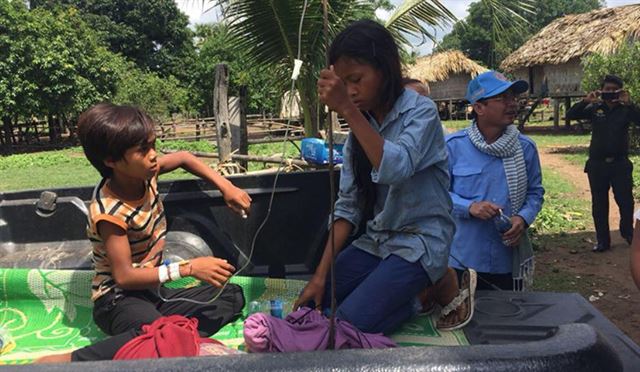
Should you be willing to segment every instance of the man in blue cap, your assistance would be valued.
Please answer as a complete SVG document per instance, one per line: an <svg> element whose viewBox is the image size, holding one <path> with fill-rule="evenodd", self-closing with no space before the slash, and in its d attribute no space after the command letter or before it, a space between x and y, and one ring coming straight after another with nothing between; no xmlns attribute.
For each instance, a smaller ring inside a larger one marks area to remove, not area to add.
<svg viewBox="0 0 640 372"><path fill-rule="evenodd" d="M521 80L512 82L496 71L489 71L479 75L469 83L466 98L473 107L471 126L446 137L449 156L449 170L451 175L450 194L454 203L453 213L457 228L452 245L449 264L460 272L468 267L478 271L478 289L506 289L521 290L532 283L533 267L533 254L526 230L535 219L542 206L544 192L538 153L534 141L519 133L514 123L518 110L517 97L528 90L528 83Z"/></svg>

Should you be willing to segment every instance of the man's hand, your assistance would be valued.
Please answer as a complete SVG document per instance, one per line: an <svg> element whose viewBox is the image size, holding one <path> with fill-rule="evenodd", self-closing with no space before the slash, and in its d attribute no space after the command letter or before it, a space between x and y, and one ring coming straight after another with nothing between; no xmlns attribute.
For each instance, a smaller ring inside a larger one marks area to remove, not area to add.
<svg viewBox="0 0 640 372"><path fill-rule="evenodd" d="M499 212L501 208L497 205L493 203L486 201L482 201L478 202L474 202L470 205L469 210L470 215L476 218L484 220L488 220L496 216Z"/></svg>
<svg viewBox="0 0 640 372"><path fill-rule="evenodd" d="M519 244L526 227L526 223L521 216L515 215L510 218L512 224L512 228L505 232L502 236L503 242L509 246L514 247Z"/></svg>
<svg viewBox="0 0 640 372"><path fill-rule="evenodd" d="M618 102L624 105L628 105L631 104L630 96L628 91L626 90L620 90L619 93L619 97L616 101L615 99L614 102Z"/></svg>
<svg viewBox="0 0 640 372"><path fill-rule="evenodd" d="M583 98L583 101L589 104L595 103L599 101L599 97L601 92L600 90L596 90L596 91L589 92L586 97Z"/></svg>

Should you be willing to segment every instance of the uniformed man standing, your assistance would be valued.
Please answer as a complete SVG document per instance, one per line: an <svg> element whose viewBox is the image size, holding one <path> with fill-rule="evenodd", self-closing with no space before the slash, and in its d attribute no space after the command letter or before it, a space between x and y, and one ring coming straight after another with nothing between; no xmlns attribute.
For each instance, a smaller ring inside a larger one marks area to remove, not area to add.
<svg viewBox="0 0 640 372"><path fill-rule="evenodd" d="M585 168L590 184L592 199L592 213L596 230L597 242L593 249L594 252L602 252L610 249L609 214L609 187L613 189L614 196L620 211L620 234L630 245L633 237L633 219L634 201L632 191L633 183L632 170L633 166L628 157L629 147L629 123L640 124L640 111L637 106L631 103L629 92L623 89L623 80L615 75L606 75L601 85L601 89L591 92L581 101L573 106L567 113L567 117L572 120L581 119L589 119L592 124L592 134L589 150L589 156Z"/></svg>

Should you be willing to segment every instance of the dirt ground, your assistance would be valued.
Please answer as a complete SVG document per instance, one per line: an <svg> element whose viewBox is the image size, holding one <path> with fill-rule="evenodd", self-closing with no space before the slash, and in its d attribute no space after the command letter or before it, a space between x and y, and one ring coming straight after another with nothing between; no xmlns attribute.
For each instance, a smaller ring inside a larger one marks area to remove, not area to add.
<svg viewBox="0 0 640 372"><path fill-rule="evenodd" d="M610 221L612 249L602 253L595 253L590 250L595 243L595 234L591 218L587 229L583 231L544 237L536 259L536 276L545 277L545 279L554 282L565 291L579 292L609 319L635 342L640 344L640 292L635 286L630 275L629 264L630 249L627 243L621 238L618 230L619 220L619 212L612 195L610 195ZM548 149L540 149L541 164L557 171L574 184L576 197L591 201L587 176L581 167L565 160L561 154L554 154Z"/></svg>

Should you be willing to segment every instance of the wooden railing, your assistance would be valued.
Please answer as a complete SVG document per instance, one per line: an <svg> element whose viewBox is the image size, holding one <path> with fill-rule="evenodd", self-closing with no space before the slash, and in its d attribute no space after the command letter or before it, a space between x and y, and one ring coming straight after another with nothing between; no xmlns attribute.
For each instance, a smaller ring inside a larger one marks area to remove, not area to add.
<svg viewBox="0 0 640 372"><path fill-rule="evenodd" d="M260 115L247 115L247 136L249 144L275 142L282 141L287 128L289 128L288 138L299 139L304 137L304 129L298 121L291 121L281 118L266 118ZM183 140L187 141L210 140L215 142L217 130L214 118L199 118L161 122L156 128L156 134L158 139L167 140Z"/></svg>

